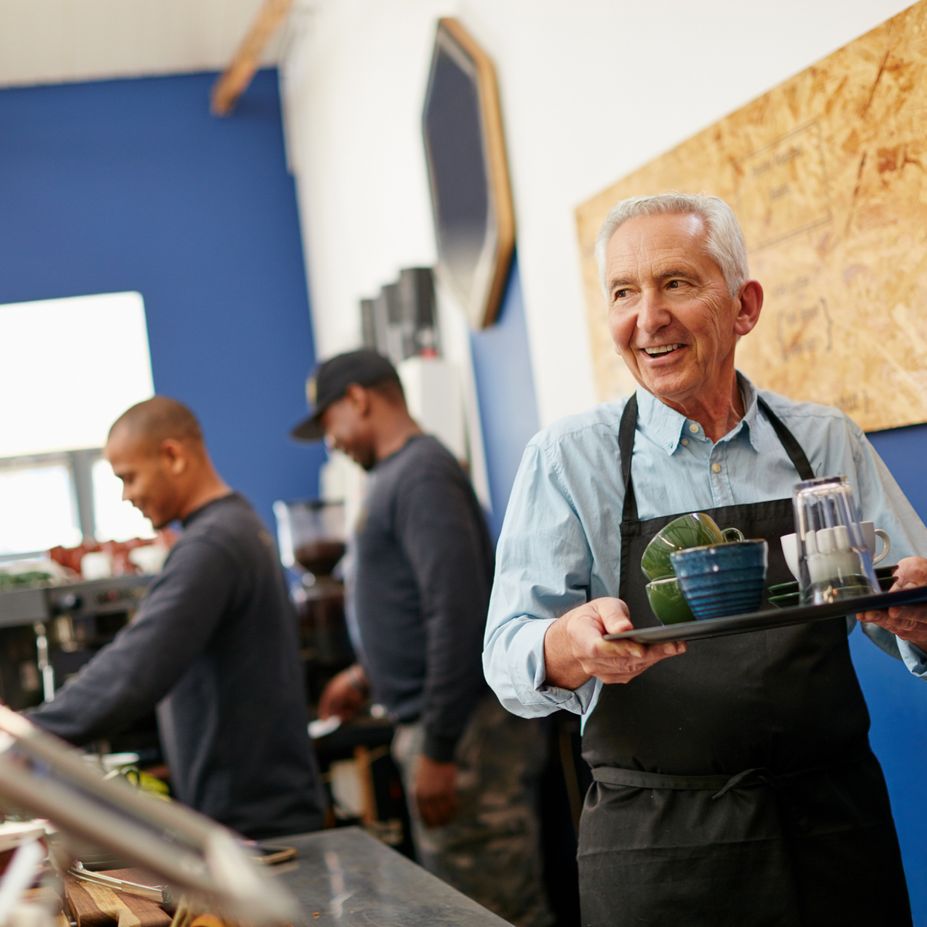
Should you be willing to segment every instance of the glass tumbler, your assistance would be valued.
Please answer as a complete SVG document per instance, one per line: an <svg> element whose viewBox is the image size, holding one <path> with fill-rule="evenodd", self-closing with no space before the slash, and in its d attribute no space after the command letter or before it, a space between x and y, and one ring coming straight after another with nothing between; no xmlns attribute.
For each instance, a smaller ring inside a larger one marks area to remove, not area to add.
<svg viewBox="0 0 927 927"><path fill-rule="evenodd" d="M792 495L799 555L799 575L800 603L805 604L819 604L880 593L880 588L874 569L871 552L863 538L852 489L845 476L832 476L803 481L797 484Z"/></svg>

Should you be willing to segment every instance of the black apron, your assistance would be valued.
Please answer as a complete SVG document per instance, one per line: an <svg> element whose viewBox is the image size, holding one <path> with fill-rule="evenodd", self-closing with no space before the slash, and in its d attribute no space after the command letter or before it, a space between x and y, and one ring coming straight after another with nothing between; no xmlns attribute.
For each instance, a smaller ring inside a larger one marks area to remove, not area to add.
<svg viewBox="0 0 927 927"><path fill-rule="evenodd" d="M850 658L845 621L835 620L692 642L686 654L663 661L625 685L606 685L583 733L583 755L594 773L582 815L578 853L583 927L629 927L783 925L883 927L912 924L905 882L884 779L868 743L869 716ZM639 559L651 537L678 514L640 521L630 473L637 417L636 397L630 398L622 417L618 441L625 492L621 534L621 594L637 627L659 625L649 608ZM707 510L721 527L736 526L748 537L769 541L768 585L790 579L777 538L794 530L792 503L789 498ZM815 476L798 442L760 398L759 407L776 432L801 480Z"/></svg>

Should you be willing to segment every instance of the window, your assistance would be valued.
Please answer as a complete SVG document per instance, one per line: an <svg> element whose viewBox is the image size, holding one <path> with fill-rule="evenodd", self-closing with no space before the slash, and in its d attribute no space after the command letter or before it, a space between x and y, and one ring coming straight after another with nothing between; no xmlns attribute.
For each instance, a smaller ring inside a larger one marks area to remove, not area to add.
<svg viewBox="0 0 927 927"><path fill-rule="evenodd" d="M100 455L110 423L127 407L154 394L144 308L141 294L129 292L0 305L0 472L0 558L35 554L56 545L71 546L90 536L103 540L152 535L150 523L121 498L121 485Z"/></svg>
<svg viewBox="0 0 927 927"><path fill-rule="evenodd" d="M57 545L74 546L82 541L70 471L66 459L56 458L22 463L13 462L0 468L0 512L4 513L0 521L0 554L12 554L24 551L37 551Z"/></svg>
<svg viewBox="0 0 927 927"><path fill-rule="evenodd" d="M154 532L151 522L127 501L121 500L122 485L107 462L101 457L93 463L91 472L92 486L94 535L97 539L121 541L136 537L153 537Z"/></svg>

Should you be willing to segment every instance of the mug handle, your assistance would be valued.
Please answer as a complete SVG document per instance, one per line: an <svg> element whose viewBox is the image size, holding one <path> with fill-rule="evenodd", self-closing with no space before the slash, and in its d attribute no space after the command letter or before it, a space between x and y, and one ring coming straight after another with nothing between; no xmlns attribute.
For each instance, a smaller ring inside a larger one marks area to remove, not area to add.
<svg viewBox="0 0 927 927"><path fill-rule="evenodd" d="M873 564L879 564L887 555L891 548L891 543L889 535L884 529L876 528L875 531L876 536L881 539L882 543L881 550L873 555Z"/></svg>
<svg viewBox="0 0 927 927"><path fill-rule="evenodd" d="M744 536L742 532L735 527L729 527L721 530L725 542L735 542L744 540Z"/></svg>

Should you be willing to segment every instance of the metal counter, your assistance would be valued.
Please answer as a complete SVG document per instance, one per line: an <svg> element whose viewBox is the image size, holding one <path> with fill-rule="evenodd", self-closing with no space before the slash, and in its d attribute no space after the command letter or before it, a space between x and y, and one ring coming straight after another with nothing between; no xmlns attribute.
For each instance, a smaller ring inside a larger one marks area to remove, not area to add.
<svg viewBox="0 0 927 927"><path fill-rule="evenodd" d="M336 924L362 927L506 927L509 923L465 896L359 828L350 827L332 829L267 842L297 847L298 860L280 866L279 876L298 900L304 917L298 924L325 927ZM504 878L505 873L497 873L495 877Z"/></svg>

